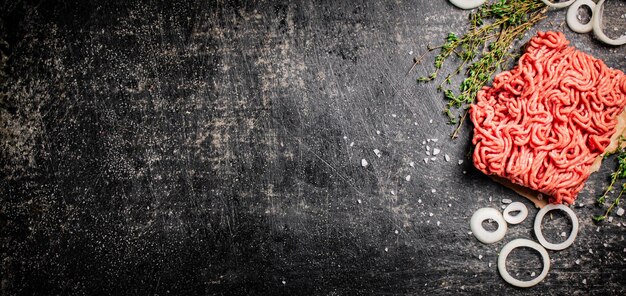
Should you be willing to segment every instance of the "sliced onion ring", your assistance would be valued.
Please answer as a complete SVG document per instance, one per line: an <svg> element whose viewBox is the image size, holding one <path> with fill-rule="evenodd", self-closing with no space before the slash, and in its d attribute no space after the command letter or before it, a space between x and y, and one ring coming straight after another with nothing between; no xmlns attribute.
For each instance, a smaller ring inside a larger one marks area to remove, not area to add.
<svg viewBox="0 0 626 296"><path fill-rule="evenodd" d="M486 0L449 0L452 4L459 8L467 10L476 8L486 2Z"/></svg>
<svg viewBox="0 0 626 296"><path fill-rule="evenodd" d="M587 33L593 30L591 19L587 24L582 24L578 18L578 11L580 7L585 5L591 8L592 17L596 6L596 5L593 1L589 0L578 0L568 8L566 19L568 25L571 30L578 33Z"/></svg>
<svg viewBox="0 0 626 296"><path fill-rule="evenodd" d="M498 269L500 274L505 281L517 287L530 287L535 285L542 281L546 277L550 267L550 259L546 249L536 242L526 239L515 239L505 245L499 253L498 262ZM542 255L543 267L542 272L535 278L529 281L523 281L513 278L506 269L506 259L512 250L519 247L528 247L536 250Z"/></svg>
<svg viewBox="0 0 626 296"><path fill-rule="evenodd" d="M547 249L554 250L562 250L570 246L574 241L577 235L579 229L579 225L578 220L574 212L568 207L562 204L554 205L556 204L549 204L544 207L538 212L534 222L534 231L537 238L538 242L542 245ZM568 238L564 242L557 244L551 243L546 240L543 235L541 228L542 220L546 213L552 210L556 210L557 209L561 210L565 212L569 215L572 222L572 230Z"/></svg>
<svg viewBox="0 0 626 296"><path fill-rule="evenodd" d="M500 211L493 208L481 208L475 212L471 218L470 225L471 230L476 238L483 243L488 244L496 242L504 238L507 229L507 225ZM482 222L489 219L493 219L498 225L498 228L493 232L488 231L482 226Z"/></svg>
<svg viewBox="0 0 626 296"><path fill-rule="evenodd" d="M548 0L542 0L543 3L550 7L559 9L560 8L564 8L572 4L575 0L570 0L565 2L561 2L555 3Z"/></svg>
<svg viewBox="0 0 626 296"><path fill-rule="evenodd" d="M503 212L503 216L505 221L510 224L518 224L525 220L528 215L528 210L526 206L522 203L520 202L513 202L506 207ZM512 216L510 213L515 211L519 211L520 212L516 216Z"/></svg>
<svg viewBox="0 0 626 296"><path fill-rule="evenodd" d="M603 7L605 0L600 0L596 5L595 9L594 9L591 22L594 34L599 40L609 45L618 46L626 44L626 35L616 39L612 39L605 35L601 27L602 20L604 7Z"/></svg>

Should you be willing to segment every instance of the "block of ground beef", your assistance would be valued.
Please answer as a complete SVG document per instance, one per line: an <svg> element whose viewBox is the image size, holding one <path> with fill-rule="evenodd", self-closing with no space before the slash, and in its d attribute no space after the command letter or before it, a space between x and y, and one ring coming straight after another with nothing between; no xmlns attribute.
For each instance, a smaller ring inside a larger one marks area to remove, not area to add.
<svg viewBox="0 0 626 296"><path fill-rule="evenodd" d="M477 95L476 102L470 106L469 114L474 126L473 145L474 143L473 162L476 168L488 175L494 175L549 196L552 203L573 203L590 174L590 168L596 159L603 154L616 130L617 118L622 112L626 101L626 77L623 72L608 67L601 61L570 46L564 35L559 32L539 32L529 43L524 54L520 58L516 67L496 76L491 87L484 87Z"/></svg>

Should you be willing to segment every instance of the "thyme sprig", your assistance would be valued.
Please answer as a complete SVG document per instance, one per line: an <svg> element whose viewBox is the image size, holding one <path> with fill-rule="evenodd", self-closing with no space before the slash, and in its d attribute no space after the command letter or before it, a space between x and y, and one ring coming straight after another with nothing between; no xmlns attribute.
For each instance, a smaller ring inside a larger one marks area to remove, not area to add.
<svg viewBox="0 0 626 296"><path fill-rule="evenodd" d="M611 155L617 154L617 168L611 175L611 179L610 183L607 187L602 195L597 199L598 205L604 206L607 198L609 194L613 189L618 180L626 178L626 149L622 148L622 143L626 141L626 138L620 137L618 143L618 147L613 151L607 152L604 157L605 158ZM623 183L621 187L620 191L617 197L613 201L604 213L603 215L598 215L593 217L593 221L599 222L605 220L609 216L611 212L615 207L619 205L621 197L626 191L626 183Z"/></svg>
<svg viewBox="0 0 626 296"><path fill-rule="evenodd" d="M545 5L539 0L498 0L493 3L481 6L475 13L470 14L469 20L470 24L469 29L464 35L460 37L453 33L449 33L444 44L438 47L429 48L429 51L440 49L439 54L435 57L434 64L435 69L430 75L417 78L418 82L427 82L436 79L440 74L443 64L452 56L457 56L461 61L456 70L448 74L438 87L438 90L443 92L448 102L443 112L447 115L451 124L457 124L457 128L453 131L452 138L458 137L458 133L467 115L467 108L474 100L479 90L491 80L497 70L507 63L510 59L516 56L511 53L512 43L516 40L522 38L525 32L538 22L544 18L547 10ZM451 77L458 75L463 71L465 78L458 87L458 94L448 88L444 88L443 84L451 84ZM464 110L461 115L457 115L453 112L460 109Z"/></svg>

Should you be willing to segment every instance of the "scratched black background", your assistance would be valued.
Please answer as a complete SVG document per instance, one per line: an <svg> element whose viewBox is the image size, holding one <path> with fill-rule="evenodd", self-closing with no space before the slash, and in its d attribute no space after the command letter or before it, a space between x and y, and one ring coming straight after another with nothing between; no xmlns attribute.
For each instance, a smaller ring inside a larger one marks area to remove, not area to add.
<svg viewBox="0 0 626 296"><path fill-rule="evenodd" d="M466 125L457 141L447 138L452 130L440 112L445 103L435 84L417 84L414 79L430 70L433 54L407 76L413 57L423 53L428 44L437 45L450 30L461 34L468 13L441 1L367 1L334 1L76 1L4 2L1 7L0 162L0 235L2 259L1 295L62 294L192 295L197 294L491 294L626 294L626 257L624 235L626 219L615 216L613 223L593 224L590 217L603 211L593 203L606 183L615 159L609 159L583 190L575 208L582 226L576 244L562 252L550 252L552 267L547 278L533 289L516 289L503 282L496 269L497 252L507 241L520 237L533 239L532 224L536 209L524 223L510 228L504 241L484 246L469 234L469 218L478 207L501 207L502 198L522 200L473 169L467 158L471 128ZM604 47L589 34L577 35L562 24L566 11L555 11L538 28L563 31L576 47L604 60L611 67L626 70L625 47ZM511 272L526 280L541 270L537 254L523 249L511 254ZM606 12L607 34L617 38L626 26L626 1L610 0ZM555 212L545 230L553 240L569 228L566 217ZM427 145L441 149L437 160L424 163L426 139L438 138Z"/></svg>

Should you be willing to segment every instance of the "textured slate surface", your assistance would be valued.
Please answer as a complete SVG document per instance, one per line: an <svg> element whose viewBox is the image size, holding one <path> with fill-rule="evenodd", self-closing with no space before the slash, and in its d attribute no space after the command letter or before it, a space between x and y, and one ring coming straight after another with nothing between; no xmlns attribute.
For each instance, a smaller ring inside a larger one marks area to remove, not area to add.
<svg viewBox="0 0 626 296"><path fill-rule="evenodd" d="M453 129L439 112L445 103L433 84L415 84L416 77L427 72L433 56L407 76L413 57L423 52L427 44L436 45L450 30L461 34L467 14L443 1L397 1L358 3L351 1L208 1L94 1L44 1L34 4L8 1L0 9L3 59L0 110L0 232L2 251L1 294L308 294L331 295L372 294L526 294L624 294L626 278L625 218L594 226L590 216L602 212L593 202L606 183L614 160L610 159L588 182L575 209L582 225L578 238L572 248L550 254L553 266L546 280L532 289L513 289L499 277L495 264L500 247L516 237L535 239L531 228L536 209L524 223L510 228L504 241L486 246L469 234L469 218L476 209L488 206L499 208L503 198L522 200L473 169L466 158L469 147L469 126L454 142L447 137ZM604 60L609 66L626 71L625 47L605 48L590 36L573 34L562 23L565 11L556 11L539 28L564 31L575 46ZM523 249L512 254L510 269L524 279L541 270L537 254ZM626 2L608 1L606 32L615 38L626 25ZM554 240L569 227L566 217L555 212L545 231ZM438 138L428 145L442 150L437 160L424 163L425 139Z"/></svg>

